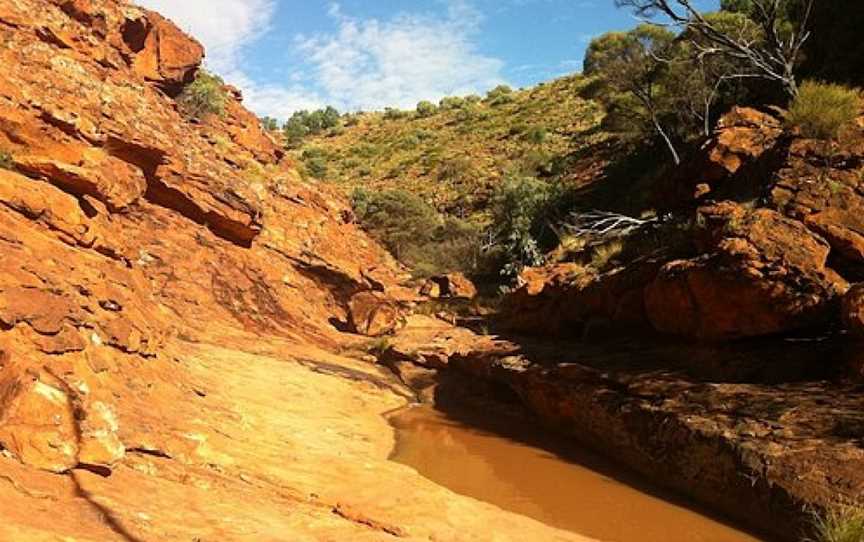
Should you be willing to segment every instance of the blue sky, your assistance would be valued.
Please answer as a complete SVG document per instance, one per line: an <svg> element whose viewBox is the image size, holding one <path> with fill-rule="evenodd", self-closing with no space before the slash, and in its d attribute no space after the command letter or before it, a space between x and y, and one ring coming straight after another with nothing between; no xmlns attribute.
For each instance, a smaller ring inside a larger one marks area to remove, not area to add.
<svg viewBox="0 0 864 542"><path fill-rule="evenodd" d="M142 5L161 12L203 42L208 51L207 66L243 90L246 104L258 114L285 118L298 109L333 105L342 110L381 109L386 106L409 108L424 99L436 101L446 95L481 93L502 82L518 88L580 70L585 49L591 38L606 31L626 29L638 23L630 13L615 8L613 0L340 0L336 2L325 0L136 0ZM714 8L719 0L699 0L703 7Z"/></svg>

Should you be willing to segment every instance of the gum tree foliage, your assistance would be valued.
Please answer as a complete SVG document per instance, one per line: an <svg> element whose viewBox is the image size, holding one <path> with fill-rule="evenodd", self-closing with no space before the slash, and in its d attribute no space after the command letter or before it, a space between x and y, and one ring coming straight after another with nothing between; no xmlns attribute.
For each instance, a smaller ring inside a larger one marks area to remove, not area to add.
<svg viewBox="0 0 864 542"><path fill-rule="evenodd" d="M687 28L678 38L669 58L657 60L668 64L668 68L665 74L665 84L673 91L673 108L678 114L679 122L691 129L700 131L703 136L710 137L713 124L712 116L719 101L728 106L740 101L745 95L743 80L752 76L752 69L742 60L715 52L710 52L710 48L701 35ZM762 32L755 23L744 14L732 12L718 12L704 15L705 20L728 34L752 41L762 40Z"/></svg>
<svg viewBox="0 0 864 542"><path fill-rule="evenodd" d="M642 136L654 131L662 138L676 164L680 164L680 158L665 118L668 114L668 91L662 84L668 70L667 64L657 60L668 56L674 45L675 35L667 29L648 24L643 24L628 32L610 32L592 41L587 51L584 64L584 74L598 77L601 84L597 97L604 101L607 108L607 127L615 131Z"/></svg>
<svg viewBox="0 0 864 542"><path fill-rule="evenodd" d="M698 36L700 40L691 40L691 44L704 55L720 55L742 63L748 67L739 77L757 77L778 83L791 100L798 94L798 87L795 71L810 33L807 29L815 0L728 0L724 2L728 11L744 12L761 29L761 39L753 40L751 36L731 33L708 18L694 6L694 0L614 0L617 6L631 9L638 17L649 19L660 17L692 36Z"/></svg>
<svg viewBox="0 0 864 542"><path fill-rule="evenodd" d="M718 53L707 45L704 37L689 28L677 36L667 28L651 24L643 24L628 32L614 32L601 36L590 44L585 60L585 73L598 78L600 86L594 88L595 96L607 109L606 126L611 130L641 138L655 134L664 142L676 164L680 162L677 146L702 137L709 137L720 105L731 105L743 97L745 89L742 80L753 73L747 64L739 59ZM751 41L761 40L761 29L749 18L742 13L720 12L705 15L703 19L727 34Z"/></svg>

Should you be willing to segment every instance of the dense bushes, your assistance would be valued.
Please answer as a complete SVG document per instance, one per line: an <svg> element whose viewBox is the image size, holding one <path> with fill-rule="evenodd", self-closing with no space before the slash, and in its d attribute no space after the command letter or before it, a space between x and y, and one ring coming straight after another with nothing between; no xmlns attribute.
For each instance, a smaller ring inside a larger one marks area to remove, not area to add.
<svg viewBox="0 0 864 542"><path fill-rule="evenodd" d="M228 101L228 97L224 87L224 81L219 77L204 70L199 70L193 82L188 85L177 98L178 105L182 114L189 119L202 120L210 115L222 116Z"/></svg>
<svg viewBox="0 0 864 542"><path fill-rule="evenodd" d="M454 271L475 272L478 266L480 254L480 229L471 223L451 217L444 217L417 195L401 190L392 190L375 192L357 188L352 195L352 205L360 224L372 235L388 248L395 257L412 268L416 276L429 276Z"/></svg>
<svg viewBox="0 0 864 542"><path fill-rule="evenodd" d="M400 109L391 107L386 107L384 111L384 118L387 120L397 120L405 118L409 116L409 112L404 111Z"/></svg>
<svg viewBox="0 0 864 542"><path fill-rule="evenodd" d="M860 111L861 97L858 91L850 89L841 85L808 81L801 86L799 94L790 106L786 119L788 124L799 129L804 137L826 140L832 140L841 135L844 130L852 126Z"/></svg>

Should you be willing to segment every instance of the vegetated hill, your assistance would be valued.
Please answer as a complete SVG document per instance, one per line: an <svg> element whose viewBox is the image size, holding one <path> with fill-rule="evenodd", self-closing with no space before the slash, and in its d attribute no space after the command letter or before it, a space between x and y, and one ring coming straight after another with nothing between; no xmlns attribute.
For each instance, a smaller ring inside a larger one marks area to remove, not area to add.
<svg viewBox="0 0 864 542"><path fill-rule="evenodd" d="M567 161L574 154L608 138L597 129L604 112L595 102L579 97L587 80L577 74L565 77L527 89L515 91L502 87L492 90L484 99L477 96L445 98L439 105L426 104L415 111L392 110L345 115L342 125L294 144L294 153L308 175L340 185L348 194L358 188L380 191L398 189L419 195L441 212L482 222L488 219L488 202L496 187L507 176L533 176L551 178L567 170ZM578 169L587 176L593 170L587 163Z"/></svg>

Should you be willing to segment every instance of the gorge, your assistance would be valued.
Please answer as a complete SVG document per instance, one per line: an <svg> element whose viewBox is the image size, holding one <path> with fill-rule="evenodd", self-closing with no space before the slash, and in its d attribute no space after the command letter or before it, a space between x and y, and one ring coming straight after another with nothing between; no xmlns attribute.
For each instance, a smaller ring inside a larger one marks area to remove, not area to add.
<svg viewBox="0 0 864 542"><path fill-rule="evenodd" d="M648 251L628 250L594 268L577 258L524 269L519 283L490 309L465 276L451 274L423 284L364 229L340 186L306 177L295 155L242 104L242 92L219 82L225 101L221 115L185 115L181 99L200 74L204 48L163 16L120 0L0 0L0 431L0 541L325 541L404 540L471 541L703 540L708 541L796 540L812 535L813 517L864 503L864 351L855 338L864 331L864 295L856 284L864 258L864 117L859 117L853 135L831 147L787 132L772 112L736 106L725 116L707 144L658 188L677 223L659 221L651 236L685 242ZM598 165L571 174L592 189ZM592 159L611 148L605 139L587 148Z"/></svg>

